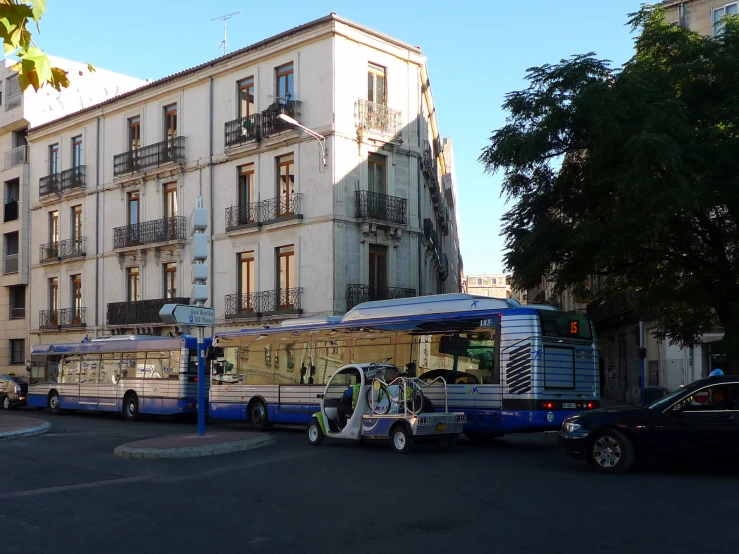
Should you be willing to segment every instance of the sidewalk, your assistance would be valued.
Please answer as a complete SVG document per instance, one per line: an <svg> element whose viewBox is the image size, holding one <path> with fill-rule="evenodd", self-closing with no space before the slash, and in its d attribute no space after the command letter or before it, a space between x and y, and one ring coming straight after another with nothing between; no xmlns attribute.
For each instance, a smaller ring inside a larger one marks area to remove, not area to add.
<svg viewBox="0 0 739 554"><path fill-rule="evenodd" d="M14 439L31 436L48 432L51 428L51 423L39 419L27 417L0 417L0 441Z"/></svg>
<svg viewBox="0 0 739 554"><path fill-rule="evenodd" d="M165 436L127 443L115 448L114 455L125 458L185 458L206 456L231 453L258 448L275 443L274 437L263 433L241 432L222 432L217 431L208 433L202 437L192 433L188 434Z"/></svg>

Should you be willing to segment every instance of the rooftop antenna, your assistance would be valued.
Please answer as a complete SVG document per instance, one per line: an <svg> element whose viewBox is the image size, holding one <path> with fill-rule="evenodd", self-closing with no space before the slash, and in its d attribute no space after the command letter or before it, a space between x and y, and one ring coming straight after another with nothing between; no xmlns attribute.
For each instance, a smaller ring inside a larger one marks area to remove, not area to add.
<svg viewBox="0 0 739 554"><path fill-rule="evenodd" d="M226 56L227 46L227 20L236 15L240 15L240 9L239 11L223 16L217 17L212 19L212 21L219 20L223 20L224 30L224 37L221 46L223 49L223 55Z"/></svg>

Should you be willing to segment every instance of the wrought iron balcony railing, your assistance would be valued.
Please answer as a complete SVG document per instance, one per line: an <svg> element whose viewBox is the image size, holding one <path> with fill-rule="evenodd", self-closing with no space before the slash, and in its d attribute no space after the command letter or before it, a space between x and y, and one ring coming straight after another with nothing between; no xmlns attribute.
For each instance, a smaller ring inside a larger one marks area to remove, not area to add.
<svg viewBox="0 0 739 554"><path fill-rule="evenodd" d="M181 163L185 161L185 137L180 136L114 156L114 176L116 177L130 173L142 171L171 163Z"/></svg>
<svg viewBox="0 0 739 554"><path fill-rule="evenodd" d="M263 206L261 202L256 202L251 204L232 206L226 208L226 231L260 225L262 218L262 212Z"/></svg>
<svg viewBox="0 0 739 554"><path fill-rule="evenodd" d="M61 175L57 173L40 178L39 183L39 197L43 197L55 194L59 194L61 191Z"/></svg>
<svg viewBox="0 0 739 554"><path fill-rule="evenodd" d="M422 159L422 171L425 178L430 181L436 182L437 175L436 166L436 162L430 142L427 140L423 140L422 149L423 154Z"/></svg>
<svg viewBox="0 0 739 554"><path fill-rule="evenodd" d="M260 141L262 137L262 114L257 113L231 121L225 123L225 147L233 147L255 141Z"/></svg>
<svg viewBox="0 0 739 554"><path fill-rule="evenodd" d="M29 162L28 161L28 149L27 145L22 145L7 151L4 155L4 168L8 169L14 166Z"/></svg>
<svg viewBox="0 0 739 554"><path fill-rule="evenodd" d="M401 225L405 225L407 221L407 201L406 199L368 191L356 191L355 196L355 217L360 218L372 219Z"/></svg>
<svg viewBox="0 0 739 554"><path fill-rule="evenodd" d="M449 274L449 263L447 254L442 253L440 259L440 266L439 271L442 279L446 279Z"/></svg>
<svg viewBox="0 0 739 554"><path fill-rule="evenodd" d="M86 166L82 165L83 166L77 166L61 172L61 191L64 192L76 189L84 189L86 185Z"/></svg>
<svg viewBox="0 0 739 554"><path fill-rule="evenodd" d="M18 219L18 201L11 201L6 203L4 207L4 222L14 221Z"/></svg>
<svg viewBox="0 0 739 554"><path fill-rule="evenodd" d="M294 126L284 121L278 117L281 113L290 116L300 123L301 109L301 101L293 100L288 100L274 103L262 112L262 124L261 128L262 136L266 138L286 131L297 130Z"/></svg>
<svg viewBox="0 0 739 554"><path fill-rule="evenodd" d="M234 294L225 296L225 318L239 318L260 317L263 311L262 304L262 293L258 292Z"/></svg>
<svg viewBox="0 0 739 554"><path fill-rule="evenodd" d="M86 255L86 237L79 237L55 242L48 243L40 245L39 258L39 262L42 263L62 260L69 258L82 257Z"/></svg>
<svg viewBox="0 0 739 554"><path fill-rule="evenodd" d="M346 293L347 301L347 312L359 304L370 301L396 299L413 297L417 296L416 290L412 288L383 287L370 285L354 284L348 284Z"/></svg>
<svg viewBox="0 0 739 554"><path fill-rule="evenodd" d="M262 201L262 223L268 223L284 219L292 218L303 219L301 206L302 200L302 193L294 193L286 197L284 196L274 199L270 199Z"/></svg>
<svg viewBox="0 0 739 554"><path fill-rule="evenodd" d="M225 317L231 319L238 318L256 318L266 315L289 314L298 314L302 313L301 301L302 297L302 288L293 288L289 289L273 290L259 292L225 295Z"/></svg>
<svg viewBox="0 0 739 554"><path fill-rule="evenodd" d="M129 325L162 323L159 313L161 309L164 305L169 303L184 304L190 304L190 298L170 298L166 299L160 299L144 300L129 302L115 302L107 304L107 325Z"/></svg>
<svg viewBox="0 0 739 554"><path fill-rule="evenodd" d="M57 261L60 259L59 248L59 242L50 242L52 243L41 244L39 251L39 263L43 263L53 261Z"/></svg>
<svg viewBox="0 0 739 554"><path fill-rule="evenodd" d="M423 221L423 226L424 238L429 242L430 242L435 250L438 250L439 246L439 241L437 232L431 219L427 218Z"/></svg>
<svg viewBox="0 0 739 554"><path fill-rule="evenodd" d="M375 130L385 134L397 135L401 128L401 112L381 104L362 99L355 101L355 115L357 127Z"/></svg>
<svg viewBox="0 0 739 554"><path fill-rule="evenodd" d="M55 310L44 310L39 312L39 329L51 329L65 327L84 327L86 324L85 318L86 314L86 308L71 308Z"/></svg>
<svg viewBox="0 0 739 554"><path fill-rule="evenodd" d="M185 240L187 232L187 218L183 216L166 218L139 223L115 228L113 237L114 241L114 249L135 247L163 242Z"/></svg>
<svg viewBox="0 0 739 554"><path fill-rule="evenodd" d="M5 275L18 273L19 263L19 256L16 252L15 254L10 254L5 256L4 261L3 274Z"/></svg>

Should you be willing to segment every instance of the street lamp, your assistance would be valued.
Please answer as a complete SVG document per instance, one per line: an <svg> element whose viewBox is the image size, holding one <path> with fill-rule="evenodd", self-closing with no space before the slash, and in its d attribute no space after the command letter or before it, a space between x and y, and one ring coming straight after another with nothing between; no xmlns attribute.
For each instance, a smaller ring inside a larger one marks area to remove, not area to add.
<svg viewBox="0 0 739 554"><path fill-rule="evenodd" d="M327 162L326 157L325 137L322 135L304 126L293 118L281 112L277 117L279 119L304 131L318 141L321 147L322 161L323 168L325 170Z"/></svg>

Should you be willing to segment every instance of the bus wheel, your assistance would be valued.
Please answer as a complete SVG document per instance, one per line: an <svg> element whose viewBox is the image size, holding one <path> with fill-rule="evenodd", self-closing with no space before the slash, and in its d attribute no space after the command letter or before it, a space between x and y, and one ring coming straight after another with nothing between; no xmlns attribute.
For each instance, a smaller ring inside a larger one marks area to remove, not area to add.
<svg viewBox="0 0 739 554"><path fill-rule="evenodd" d="M55 390L48 395L47 404L49 409L51 413L55 414L59 414L61 410L60 407L60 399L58 394Z"/></svg>
<svg viewBox="0 0 739 554"><path fill-rule="evenodd" d="M397 424L392 430L390 436L393 449L399 453L409 453L413 447L413 436L404 424Z"/></svg>
<svg viewBox="0 0 739 554"><path fill-rule="evenodd" d="M129 421L134 421L138 419L139 413L139 406L138 399L135 393L130 393L124 397L123 408L124 418Z"/></svg>
<svg viewBox="0 0 739 554"><path fill-rule="evenodd" d="M441 450L445 451L449 451L453 449L456 444L457 439L458 435L454 434L450 435L446 435L442 436L437 439L437 445Z"/></svg>
<svg viewBox="0 0 739 554"><path fill-rule="evenodd" d="M268 413L265 403L260 399L255 399L250 403L248 413L249 419L254 429L260 431L265 431L269 428Z"/></svg>

